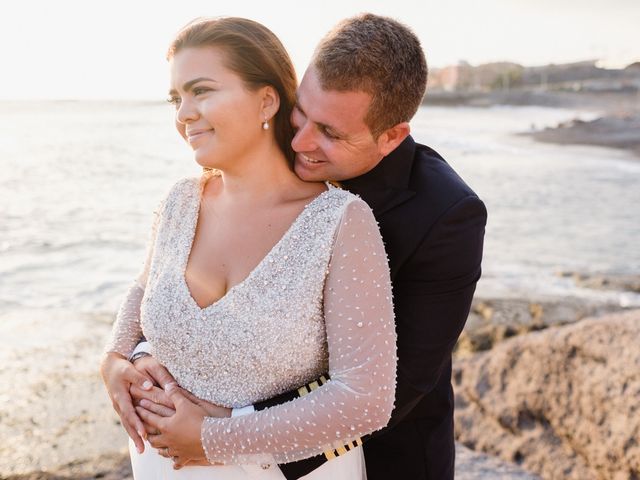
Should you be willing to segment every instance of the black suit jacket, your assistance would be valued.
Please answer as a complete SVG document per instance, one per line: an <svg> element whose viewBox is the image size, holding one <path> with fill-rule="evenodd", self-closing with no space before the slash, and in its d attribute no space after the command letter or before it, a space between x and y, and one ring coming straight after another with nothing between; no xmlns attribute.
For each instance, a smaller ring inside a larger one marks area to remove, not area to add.
<svg viewBox="0 0 640 480"><path fill-rule="evenodd" d="M370 205L379 224L390 264L398 344L398 363L395 407L387 427L363 439L368 480L405 479L417 480L428 479L446 480L454 477L453 394L451 383L451 353L467 319L476 283L480 277L486 210L482 202L437 152L408 138L367 174L341 183L343 187L359 196ZM297 479L326 461L324 455L280 466L288 479ZM255 405L260 409L292 399L292 393Z"/></svg>

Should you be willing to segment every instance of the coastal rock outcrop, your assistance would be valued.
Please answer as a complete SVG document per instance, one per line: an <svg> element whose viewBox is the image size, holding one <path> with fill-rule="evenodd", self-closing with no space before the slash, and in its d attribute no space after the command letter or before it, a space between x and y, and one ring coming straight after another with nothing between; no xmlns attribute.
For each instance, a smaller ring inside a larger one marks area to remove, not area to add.
<svg viewBox="0 0 640 480"><path fill-rule="evenodd" d="M538 480L541 478L523 470L512 463L506 462L492 456L472 451L460 444L456 444L456 463L455 476L456 480Z"/></svg>
<svg viewBox="0 0 640 480"><path fill-rule="evenodd" d="M546 479L638 479L640 473L640 309L583 320L571 325L551 328L506 340L491 350L457 360L454 367L454 387L456 394L456 434L458 441L475 450L492 454L516 463Z"/></svg>
<svg viewBox="0 0 640 480"><path fill-rule="evenodd" d="M563 297L559 299L499 299L479 298L474 301L464 330L456 346L456 356L461 357L477 351L489 350L502 341L511 337L552 327L576 322L585 318L620 311L621 307L619 303L596 301L587 301L581 298Z"/></svg>
<svg viewBox="0 0 640 480"><path fill-rule="evenodd" d="M640 293L640 275L614 275L603 273L586 273L567 271L562 271L557 273L559 277L571 278L578 287L600 290L613 290Z"/></svg>
<svg viewBox="0 0 640 480"><path fill-rule="evenodd" d="M549 128L531 133L535 139L551 143L566 144L576 144L595 145L616 148L629 149L640 155L640 140L637 132L640 128L640 114L626 114L624 115L607 115L591 121L584 121L577 119L561 124L554 128Z"/></svg>

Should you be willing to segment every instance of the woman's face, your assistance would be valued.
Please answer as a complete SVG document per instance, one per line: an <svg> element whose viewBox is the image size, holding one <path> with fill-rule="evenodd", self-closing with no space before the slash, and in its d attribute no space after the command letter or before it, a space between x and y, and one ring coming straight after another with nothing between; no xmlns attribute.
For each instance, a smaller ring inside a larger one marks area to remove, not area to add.
<svg viewBox="0 0 640 480"><path fill-rule="evenodd" d="M260 136L267 135L262 129L264 118L260 89L254 92L248 90L243 80L224 65L224 50L214 47L201 48L187 48L178 52L170 61L171 79L170 100L176 107L175 121L178 132L190 145L194 151L196 161L204 167L218 168L224 170L250 154L257 144Z"/></svg>

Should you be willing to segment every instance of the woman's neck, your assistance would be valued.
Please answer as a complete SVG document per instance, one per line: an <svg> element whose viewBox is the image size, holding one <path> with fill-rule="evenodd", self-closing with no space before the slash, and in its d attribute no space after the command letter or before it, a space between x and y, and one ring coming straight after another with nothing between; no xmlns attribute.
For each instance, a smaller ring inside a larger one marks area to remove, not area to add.
<svg viewBox="0 0 640 480"><path fill-rule="evenodd" d="M313 184L300 180L290 168L284 155L277 145L273 145L273 147L258 149L249 153L245 158L241 159L231 167L220 171L220 177L215 185L211 185L208 194L217 197L233 198L233 201L250 202L276 202L285 200L289 197L296 197L301 190L308 190Z"/></svg>

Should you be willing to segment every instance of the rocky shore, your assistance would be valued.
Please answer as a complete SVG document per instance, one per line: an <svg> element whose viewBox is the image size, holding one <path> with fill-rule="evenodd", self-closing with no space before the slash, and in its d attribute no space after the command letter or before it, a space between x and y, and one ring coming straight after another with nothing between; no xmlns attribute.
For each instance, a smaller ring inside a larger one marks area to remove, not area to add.
<svg viewBox="0 0 640 480"><path fill-rule="evenodd" d="M523 106L540 106L556 108L575 109L616 113L632 113L640 111L640 97L637 92L619 91L592 92L582 91L575 91L564 89L515 88L508 90L494 90L485 92L465 91L432 91L428 90L424 100L423 105L487 107L498 105Z"/></svg>
<svg viewBox="0 0 640 480"><path fill-rule="evenodd" d="M592 145L629 150L640 158L640 115L625 114L604 116L591 121L584 121L576 119L560 124L556 127L533 132L529 134L535 139L544 142L560 144L577 144Z"/></svg>
<svg viewBox="0 0 640 480"><path fill-rule="evenodd" d="M640 348L640 310L622 311L620 304L591 301L582 298L528 299L477 298L455 354L456 417L458 445L457 478L464 480L494 479L629 478L640 474L640 453L637 440L640 436ZM97 370L101 349L110 328L111 315L80 315L67 312L34 311L3 315L0 323L21 325L4 340L9 345L21 345L17 350L0 350L0 383L11 387L0 395L0 480L80 479L99 478L114 480L131 478L126 449L126 437L104 391ZM558 272L583 287L639 293L640 277ZM25 334L32 324L38 326L37 334Z"/></svg>
<svg viewBox="0 0 640 480"><path fill-rule="evenodd" d="M458 441L475 450L488 453L516 463L546 479L631 479L640 477L640 348L640 309L582 320L573 324L530 333L504 341L490 351L478 353L456 361L454 369L454 386L456 394L456 433Z"/></svg>
<svg viewBox="0 0 640 480"><path fill-rule="evenodd" d="M38 472L0 477L4 480L87 480L92 479L115 480L133 480L129 459L127 455L123 453L118 455L112 455L95 458L89 461L80 461L61 466L52 471L44 472ZM460 444L457 444L456 461L456 479L461 480L537 480L541 478L525 471L517 466L486 454L474 452Z"/></svg>
<svg viewBox="0 0 640 480"><path fill-rule="evenodd" d="M20 322L23 330L15 329L15 335L5 339L9 344L20 345L30 324L42 325L45 318L50 329L29 337L28 356L22 349L5 356L0 355L0 384L10 386L0 397L0 480L73 480L88 479L127 480L132 479L126 446L127 439L111 406L97 371L100 354L111 324L111 315L85 316L67 312L33 311L25 318L17 318L24 313L3 316L0 320L4 323ZM459 451L457 462L458 478L465 480L504 479L508 478L531 480L537 478L514 465L486 454L473 452L458 444ZM64 321L66 333L62 334L59 327Z"/></svg>
<svg viewBox="0 0 640 480"><path fill-rule="evenodd" d="M455 357L462 358L477 352L489 350L501 342L512 337L556 326L571 324L588 317L593 317L616 312L639 305L640 299L625 305L625 295L636 298L640 292L640 275L616 275L601 273L590 273L567 271L558 271L556 275L570 280L579 288L594 291L615 292L619 295L615 301L610 298L605 300L589 299L582 297L563 296L559 297L503 298L494 298L477 295L474 299L469 317L455 349Z"/></svg>
<svg viewBox="0 0 640 480"><path fill-rule="evenodd" d="M628 310L619 303L563 297L526 299L475 298L469 319L456 349L454 360L454 388L456 395L456 439L471 449L512 462L545 479L640 479L640 414L640 310ZM640 276L563 271L556 274L571 280L580 288L635 295L640 291Z"/></svg>
<svg viewBox="0 0 640 480"><path fill-rule="evenodd" d="M112 321L112 315L86 315L63 312L37 311L6 313L0 319L1 324L19 326L4 334L5 347L0 352L0 384L6 387L0 396L0 478L91 478L85 472L109 471L122 457L126 443L126 437L112 408L99 376L98 367L102 349Z"/></svg>
<svg viewBox="0 0 640 480"><path fill-rule="evenodd" d="M527 89L514 89L505 91L477 92L429 92L425 98L425 105L488 107L496 105L537 106L583 110L591 112L597 112L598 118L587 122L576 118L553 127L521 133L539 141L557 144L574 144L591 145L628 150L640 158L640 93L624 91L599 93Z"/></svg>
<svg viewBox="0 0 640 480"><path fill-rule="evenodd" d="M619 303L590 301L580 298L564 297L562 298L536 299L519 299L479 298L474 300L467 323L456 347L455 353L457 357L463 357L476 352L489 350L508 338L551 327L573 323L586 317L621 311Z"/></svg>

